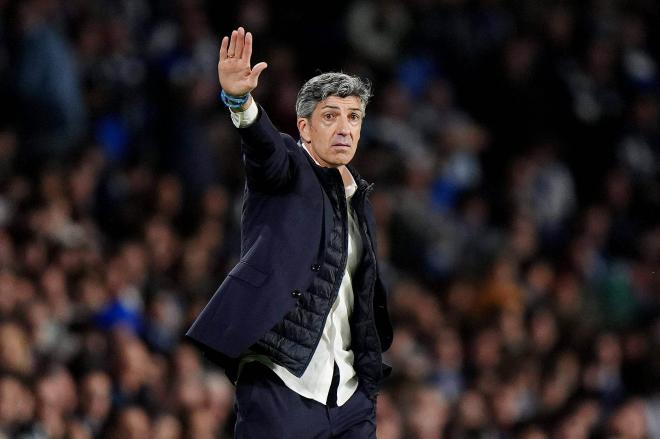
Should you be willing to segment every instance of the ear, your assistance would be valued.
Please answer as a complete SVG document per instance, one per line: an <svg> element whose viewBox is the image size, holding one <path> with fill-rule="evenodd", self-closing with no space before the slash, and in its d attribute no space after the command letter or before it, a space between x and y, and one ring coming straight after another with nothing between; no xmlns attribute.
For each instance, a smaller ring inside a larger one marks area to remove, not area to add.
<svg viewBox="0 0 660 439"><path fill-rule="evenodd" d="M300 136L303 141L308 144L311 142L310 137L310 132L309 123L308 119L304 118L299 118L297 121L297 125L299 130Z"/></svg>

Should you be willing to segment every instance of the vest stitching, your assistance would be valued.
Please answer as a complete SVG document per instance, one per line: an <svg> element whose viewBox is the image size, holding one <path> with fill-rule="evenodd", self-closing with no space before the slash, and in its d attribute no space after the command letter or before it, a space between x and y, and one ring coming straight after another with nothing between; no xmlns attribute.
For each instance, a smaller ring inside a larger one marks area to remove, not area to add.
<svg viewBox="0 0 660 439"><path fill-rule="evenodd" d="M299 361L299 360L295 358L282 349L280 349L272 343L268 342L265 338L265 337L259 341L262 343L268 346L274 350L280 353L291 360L292 360L296 363L300 362Z"/></svg>
<svg viewBox="0 0 660 439"><path fill-rule="evenodd" d="M315 332L313 328L309 328L297 322L296 322L287 316L285 316L283 321L287 321L299 327L311 332Z"/></svg>

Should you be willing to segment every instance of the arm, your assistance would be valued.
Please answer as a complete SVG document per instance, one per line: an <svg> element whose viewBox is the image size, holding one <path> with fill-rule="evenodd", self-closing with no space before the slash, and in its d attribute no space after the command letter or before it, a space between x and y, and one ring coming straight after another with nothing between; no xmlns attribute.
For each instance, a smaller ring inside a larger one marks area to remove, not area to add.
<svg viewBox="0 0 660 439"><path fill-rule="evenodd" d="M274 190L286 183L290 175L290 161L282 136L274 127L263 110L259 107L251 96L251 92L257 87L259 75L268 65L262 61L251 68L250 63L252 51L252 34L240 27L233 31L229 39L226 35L222 40L219 56L218 71L220 84L225 94L231 97L248 97L241 106L230 106L232 121L239 130L242 140L244 160L248 185Z"/></svg>

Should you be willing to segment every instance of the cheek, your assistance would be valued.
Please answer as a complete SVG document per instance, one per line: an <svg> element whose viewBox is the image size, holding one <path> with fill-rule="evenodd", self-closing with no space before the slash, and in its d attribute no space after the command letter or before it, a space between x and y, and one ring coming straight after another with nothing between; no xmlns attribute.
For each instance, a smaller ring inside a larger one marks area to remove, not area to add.
<svg viewBox="0 0 660 439"><path fill-rule="evenodd" d="M331 130L324 129L317 132L317 143L319 147L324 150L330 150L330 146L332 142L333 135Z"/></svg>
<svg viewBox="0 0 660 439"><path fill-rule="evenodd" d="M332 138L332 130L324 126L320 126L312 130L312 134L317 143L325 145L330 143L330 139Z"/></svg>

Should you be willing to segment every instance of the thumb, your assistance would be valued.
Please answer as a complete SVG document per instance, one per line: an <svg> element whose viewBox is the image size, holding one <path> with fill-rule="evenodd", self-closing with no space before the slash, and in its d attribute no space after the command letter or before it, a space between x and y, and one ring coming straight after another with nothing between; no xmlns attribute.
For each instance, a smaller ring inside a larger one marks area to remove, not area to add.
<svg viewBox="0 0 660 439"><path fill-rule="evenodd" d="M259 76L268 66L266 62L260 62L253 67L251 73L250 72L250 77L253 81L257 81L259 77Z"/></svg>

